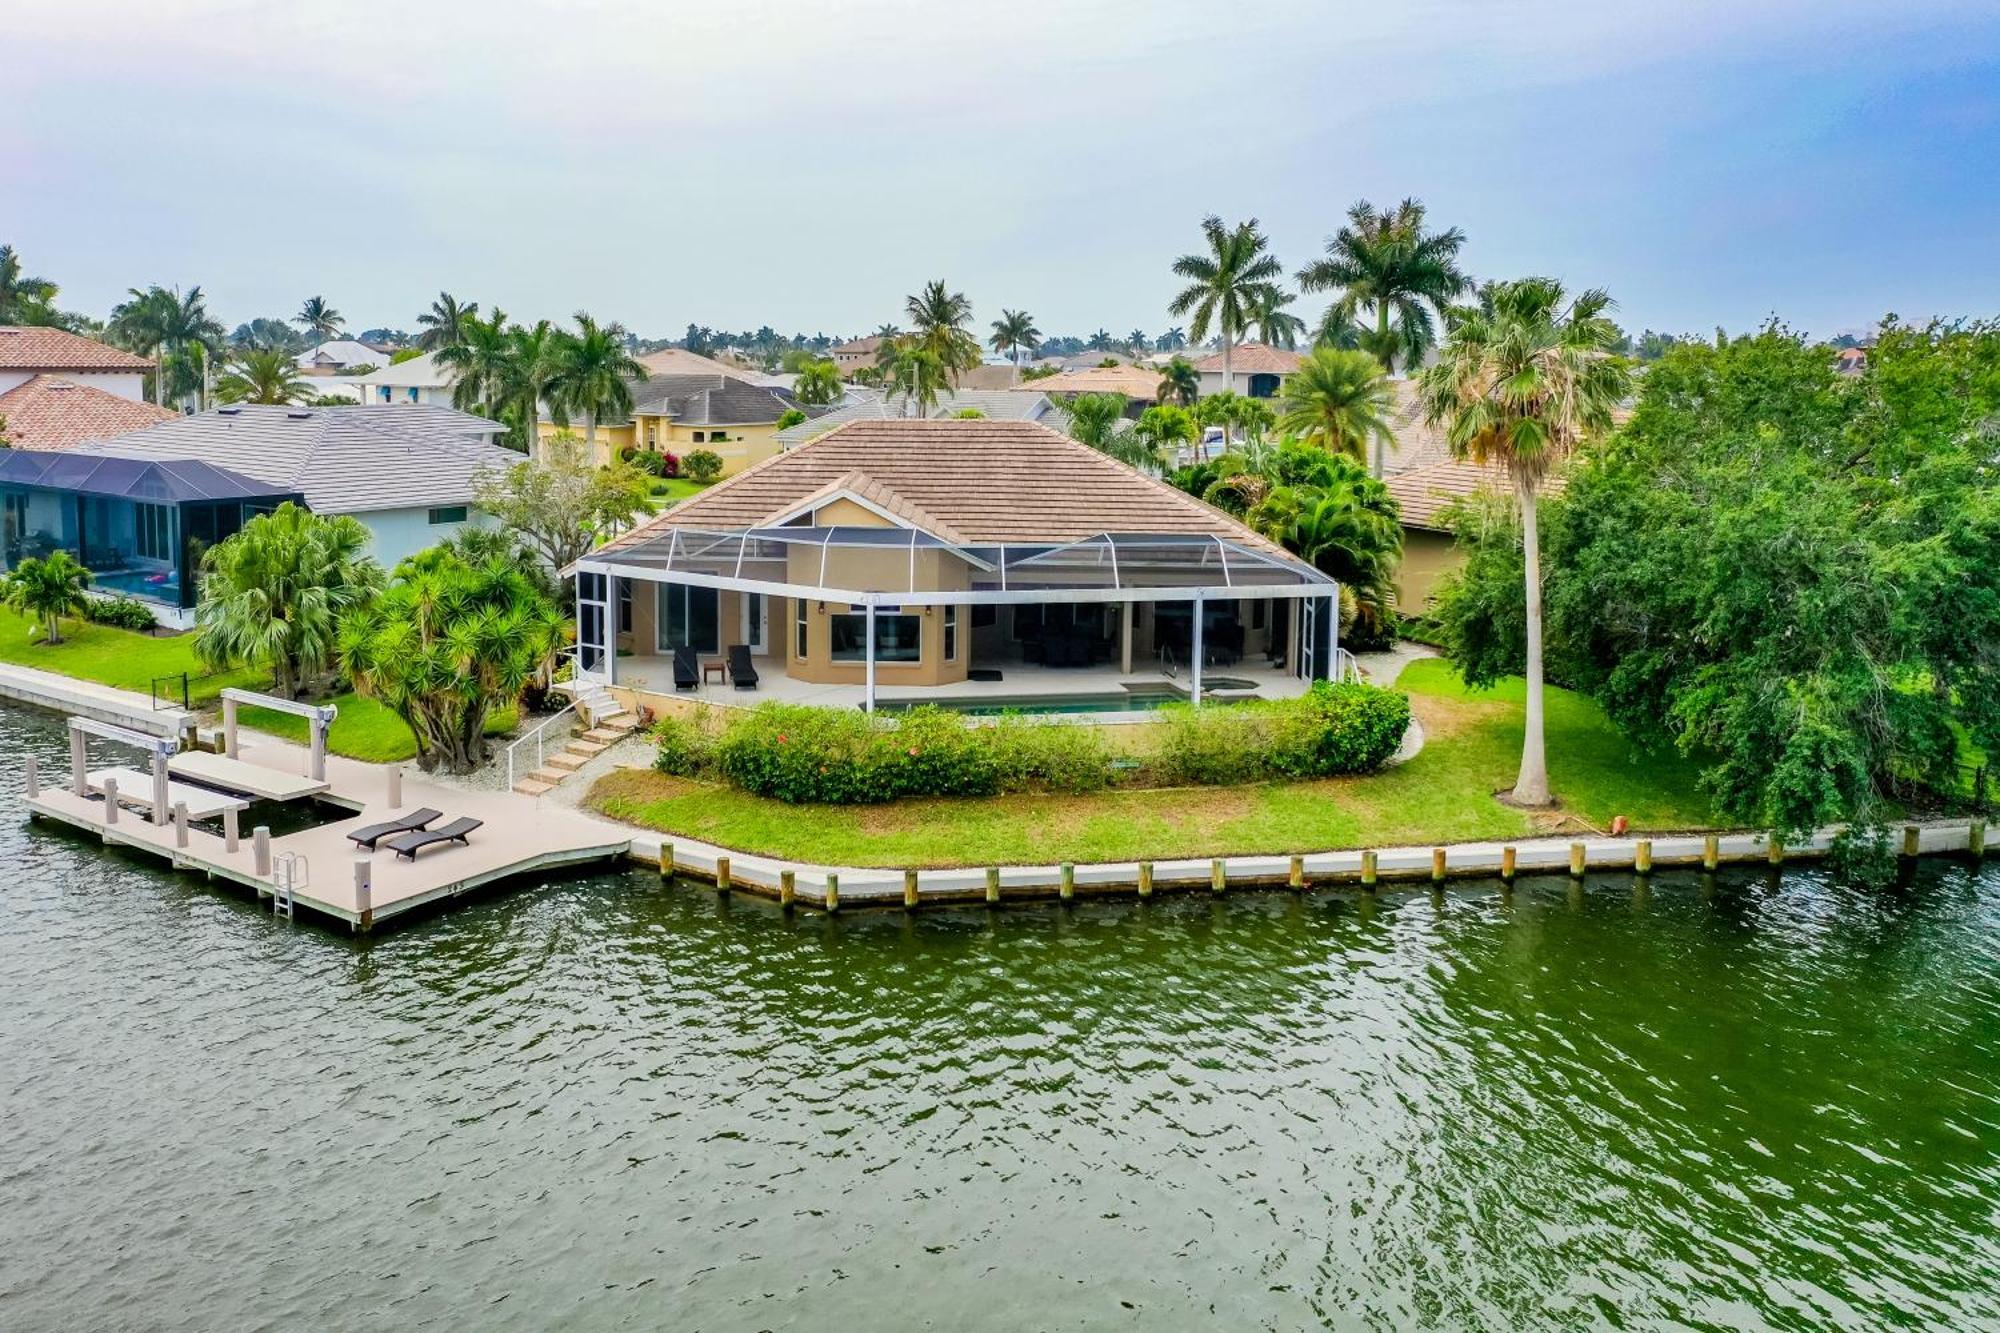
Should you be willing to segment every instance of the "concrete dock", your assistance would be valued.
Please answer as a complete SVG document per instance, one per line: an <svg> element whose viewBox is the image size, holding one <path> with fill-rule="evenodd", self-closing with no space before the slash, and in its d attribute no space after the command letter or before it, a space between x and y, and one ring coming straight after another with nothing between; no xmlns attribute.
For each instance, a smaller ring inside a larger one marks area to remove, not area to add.
<svg viewBox="0 0 2000 1333"><path fill-rule="evenodd" d="M290 896L294 905L364 931L423 907L510 877L561 866L623 857L629 850L630 836L612 824L510 793L450 788L386 766L330 757L322 801L353 812L348 817L270 839L267 864L260 869L252 828L240 827L233 851L222 833L191 826L182 831L171 820L157 825L130 810L107 822L105 802L96 795L76 797L62 772L42 774L38 793L24 800L33 818L56 821L101 837L106 842L154 853L178 867L249 886L264 898L279 890L283 865L297 867ZM464 815L484 821L467 844L434 845L407 861L385 848L371 853L346 839L348 830L391 819L423 806L443 811L444 821ZM245 736L239 759L245 764L280 773L302 771L304 748L270 738ZM391 785L400 786L399 800L391 801Z"/></svg>

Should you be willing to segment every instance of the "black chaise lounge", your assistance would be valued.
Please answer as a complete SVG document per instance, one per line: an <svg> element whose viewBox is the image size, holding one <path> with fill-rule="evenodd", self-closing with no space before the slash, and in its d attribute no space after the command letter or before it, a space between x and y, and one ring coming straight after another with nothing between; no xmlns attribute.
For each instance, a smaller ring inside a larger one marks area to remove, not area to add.
<svg viewBox="0 0 2000 1333"><path fill-rule="evenodd" d="M673 669L675 688L679 690L693 690L699 688L700 680L698 661L695 651L690 646L680 646L673 651Z"/></svg>
<svg viewBox="0 0 2000 1333"><path fill-rule="evenodd" d="M393 850L397 855L415 861L418 850L438 843L456 842L466 844L470 834L482 826L482 821L468 817L460 817L435 829L424 831L415 831L385 840L381 845Z"/></svg>
<svg viewBox="0 0 2000 1333"><path fill-rule="evenodd" d="M734 687L739 690L754 690L758 687L759 679L748 647L744 645L731 645L727 651L727 657L729 674Z"/></svg>
<svg viewBox="0 0 2000 1333"><path fill-rule="evenodd" d="M422 830L433 821L441 817L441 811L428 808L420 808L396 819L370 825L347 833L347 837L361 846L373 850L381 839L395 835Z"/></svg>

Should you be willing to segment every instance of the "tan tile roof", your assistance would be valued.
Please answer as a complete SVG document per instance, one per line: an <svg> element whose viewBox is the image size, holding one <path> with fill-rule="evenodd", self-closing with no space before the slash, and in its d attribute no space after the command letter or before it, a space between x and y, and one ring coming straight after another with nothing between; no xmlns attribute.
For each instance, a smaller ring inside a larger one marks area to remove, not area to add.
<svg viewBox="0 0 2000 1333"><path fill-rule="evenodd" d="M1040 392L1047 394L1117 393L1130 399L1151 403L1157 399L1161 377L1159 370L1131 365L1121 365L1112 367L1095 366L1027 380L1012 386L1015 390Z"/></svg>
<svg viewBox="0 0 2000 1333"><path fill-rule="evenodd" d="M1259 342L1247 342L1234 346L1230 358L1232 373L1261 373L1290 374L1296 372L1303 359L1302 353L1273 347ZM1220 373L1224 368L1222 356L1219 352L1196 363L1195 367L1198 371Z"/></svg>
<svg viewBox="0 0 2000 1333"><path fill-rule="evenodd" d="M1442 427L1428 425L1414 384L1408 379L1395 379L1390 382L1394 400L1388 417L1393 437L1385 453L1385 473L1389 475L1451 461L1451 451ZM1369 458L1373 456L1373 442L1369 446Z"/></svg>
<svg viewBox="0 0 2000 1333"><path fill-rule="evenodd" d="M0 369L15 370L101 372L144 372L152 369L154 363L150 360L59 329L35 326L0 326Z"/></svg>
<svg viewBox="0 0 2000 1333"><path fill-rule="evenodd" d="M68 449L78 444L107 439L176 418L177 413L49 374L38 374L0 395L0 419L4 419L6 438L14 449L53 451Z"/></svg>
<svg viewBox="0 0 2000 1333"><path fill-rule="evenodd" d="M1022 420L858 420L767 460L680 504L611 544L609 550L646 542L673 527L733 531L755 528L795 511L810 498L829 498L850 481L877 488L918 525L960 544L1058 544L1104 533L1212 535L1280 555L1282 550L1215 508L1040 424Z"/></svg>
<svg viewBox="0 0 2000 1333"><path fill-rule="evenodd" d="M1467 461L1448 460L1429 464L1386 477L1385 484L1398 503L1403 526L1438 531L1449 530L1442 515L1455 502L1487 489L1503 496L1512 492L1512 483L1505 468L1496 464L1481 465ZM1561 492L1565 481L1560 474L1548 477L1540 484L1543 495Z"/></svg>

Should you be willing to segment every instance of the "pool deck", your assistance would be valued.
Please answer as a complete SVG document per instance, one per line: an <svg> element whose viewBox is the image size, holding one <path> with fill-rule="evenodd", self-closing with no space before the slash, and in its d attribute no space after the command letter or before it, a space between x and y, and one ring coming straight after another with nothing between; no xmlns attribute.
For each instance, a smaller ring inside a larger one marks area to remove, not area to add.
<svg viewBox="0 0 2000 1333"><path fill-rule="evenodd" d="M287 852L299 858L306 872L291 894L295 905L364 931L416 910L508 878L572 864L613 859L628 854L631 836L613 824L508 792L469 790L435 784L405 772L399 804L389 803L391 767L328 756L325 801L352 811L351 816L269 840L273 872ZM39 795L23 799L32 817L55 821L102 837L105 842L161 855L175 866L251 887L262 899L274 894L274 873L257 871L251 828L241 828L237 849L230 851L221 833L190 825L183 846L173 824L156 825L129 811L108 824L100 796L75 797L64 771L43 773ZM423 806L443 811L445 820L465 815L484 821L467 845L439 844L406 861L385 848L371 854L345 838L348 830L393 818ZM304 748L246 732L240 751L242 762L280 773L303 771ZM367 888L361 886L356 863L366 867Z"/></svg>

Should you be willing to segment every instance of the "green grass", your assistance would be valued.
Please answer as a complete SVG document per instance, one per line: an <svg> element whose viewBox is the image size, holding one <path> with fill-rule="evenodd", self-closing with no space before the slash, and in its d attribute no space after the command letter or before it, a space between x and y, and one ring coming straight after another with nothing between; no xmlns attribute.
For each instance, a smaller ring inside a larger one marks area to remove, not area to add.
<svg viewBox="0 0 2000 1333"><path fill-rule="evenodd" d="M685 478L655 478L651 484L651 494L658 507L665 508L703 492L715 482L699 482Z"/></svg>
<svg viewBox="0 0 2000 1333"><path fill-rule="evenodd" d="M176 676L186 672L190 677L190 702L198 705L213 701L225 685L253 688L267 682L267 673L251 670L235 671L197 680L206 670L193 655L193 635L153 636L77 620L64 621L61 642L51 645L29 638L30 621L13 611L0 607L0 662L33 667L145 694L156 677Z"/></svg>
<svg viewBox="0 0 2000 1333"><path fill-rule="evenodd" d="M592 806L628 822L737 849L821 862L898 867L1155 859L1519 837L1584 823L1600 828L1618 813L1647 831L1700 827L1712 816L1696 785L1696 766L1673 755L1638 755L1589 699L1552 688L1546 700L1551 773L1564 809L1555 816L1523 812L1498 802L1492 793L1511 787L1519 757L1523 689L1518 680L1484 693L1469 692L1448 664L1424 660L1407 668L1400 680L1428 734L1424 751L1407 764L1370 777L1226 788L1115 791L1091 796L1018 795L982 800L927 800L872 807L791 806L728 789L631 769L606 776L589 793Z"/></svg>
<svg viewBox="0 0 2000 1333"><path fill-rule="evenodd" d="M340 709L329 732L328 745L331 752L367 762L396 762L416 756L416 740L406 724L390 710L373 698L347 693L326 700ZM239 711L239 723L303 745L308 741L308 721L301 716L247 706ZM508 707L490 713L484 729L489 736L511 733L517 723L516 709Z"/></svg>

